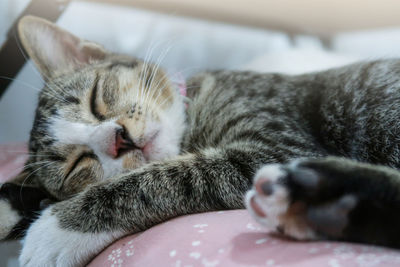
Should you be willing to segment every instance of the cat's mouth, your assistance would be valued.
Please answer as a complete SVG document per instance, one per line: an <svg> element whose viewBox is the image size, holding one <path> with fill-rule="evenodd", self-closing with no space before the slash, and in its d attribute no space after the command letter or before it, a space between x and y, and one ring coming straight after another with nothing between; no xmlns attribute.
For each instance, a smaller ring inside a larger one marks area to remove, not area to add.
<svg viewBox="0 0 400 267"><path fill-rule="evenodd" d="M125 147L119 148L116 154L116 157L114 158L119 158L132 151L136 149L135 148L131 146L127 146Z"/></svg>

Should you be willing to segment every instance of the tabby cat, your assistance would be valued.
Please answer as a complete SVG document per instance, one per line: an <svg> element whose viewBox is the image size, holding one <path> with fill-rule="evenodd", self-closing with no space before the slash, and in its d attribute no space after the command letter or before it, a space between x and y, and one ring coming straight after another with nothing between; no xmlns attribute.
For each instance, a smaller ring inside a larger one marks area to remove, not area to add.
<svg viewBox="0 0 400 267"><path fill-rule="evenodd" d="M186 110L183 98L158 65L126 56L108 52L99 45L82 40L46 21L33 17L24 17L19 24L19 36L26 51L47 81L41 93L29 144L30 156L22 173L12 181L3 185L0 192L1 239L20 238L28 226L20 259L22 266L81 266L111 242L124 235L144 230L154 225L180 215L216 210L244 208L244 194L248 191L246 203L251 214L261 223L297 239L334 239L400 247L399 229L400 217L400 174L396 169L400 167L400 60L387 60L356 64L323 72L296 76L228 71L205 72L189 79L187 95L191 100ZM43 208L40 216L34 221L35 215Z"/></svg>

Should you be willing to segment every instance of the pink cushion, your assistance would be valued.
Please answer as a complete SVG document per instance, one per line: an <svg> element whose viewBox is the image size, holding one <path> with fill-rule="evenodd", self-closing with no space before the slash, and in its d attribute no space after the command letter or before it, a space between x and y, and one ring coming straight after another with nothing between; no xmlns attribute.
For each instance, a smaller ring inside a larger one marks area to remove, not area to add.
<svg viewBox="0 0 400 267"><path fill-rule="evenodd" d="M175 266L179 267L200 266L210 267L215 266L283 266L308 267L375 266L400 266L400 251L379 247L338 242L298 242L277 237L260 228L250 217L245 210L211 212L179 217L158 225L141 233L125 237L111 245L98 255L88 266L96 266ZM21 144L0 145L0 181L5 181L20 171L26 158L26 146Z"/></svg>
<svg viewBox="0 0 400 267"><path fill-rule="evenodd" d="M180 217L161 224L141 233L125 237L110 246L93 260L89 266L205 266L272 266L315 267L329 266L333 267L348 266L400 266L400 253L395 250L372 246L335 242L301 242L275 237L259 227L250 217L245 209L229 211L211 212Z"/></svg>
<svg viewBox="0 0 400 267"><path fill-rule="evenodd" d="M27 148L26 144L17 143L15 144L0 144L0 182L4 182L20 173L23 167L23 165L27 159Z"/></svg>

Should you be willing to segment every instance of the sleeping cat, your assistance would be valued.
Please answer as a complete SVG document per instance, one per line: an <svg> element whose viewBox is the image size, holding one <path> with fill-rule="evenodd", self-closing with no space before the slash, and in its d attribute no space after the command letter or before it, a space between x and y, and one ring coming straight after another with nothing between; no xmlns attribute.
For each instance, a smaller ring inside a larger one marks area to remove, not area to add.
<svg viewBox="0 0 400 267"><path fill-rule="evenodd" d="M399 247L400 173L395 169L400 167L399 135L400 97L400 60L388 60L356 64L323 72L294 76L248 72L218 71L199 74L188 81L188 96L191 100L186 110L182 97L163 71L156 65L131 57L108 52L99 45L82 40L46 21L33 17L24 17L19 24L19 35L25 49L44 77L46 84L41 92L29 143L30 155L23 172L12 181L2 186L0 193L0 213L9 214L7 222L2 222L0 234L3 239L20 237L38 212L50 201L55 203L44 209L27 231L20 259L22 266L81 266L111 242L124 235L144 230L154 225L180 215L216 210L244 208L243 197L248 190L246 203L251 214L261 223L297 239L335 239Z"/></svg>

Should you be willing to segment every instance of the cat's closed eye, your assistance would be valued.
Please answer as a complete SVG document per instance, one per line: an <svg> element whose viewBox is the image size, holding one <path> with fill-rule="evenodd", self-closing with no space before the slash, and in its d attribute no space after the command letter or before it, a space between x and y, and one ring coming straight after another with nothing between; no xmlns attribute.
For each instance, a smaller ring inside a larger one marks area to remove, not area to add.
<svg viewBox="0 0 400 267"><path fill-rule="evenodd" d="M60 180L62 181L60 186L69 194L73 194L77 192L82 189L82 186L92 183L99 180L105 174L98 158L91 150L87 149L82 149L78 145L77 148L68 155L64 167L64 171L62 176Z"/></svg>
<svg viewBox="0 0 400 267"><path fill-rule="evenodd" d="M71 174L72 172L80 167L87 166L93 163L93 161L98 161L98 159L96 155L94 153L90 152L83 152L74 160L72 165L69 167L67 172L65 176L67 179Z"/></svg>
<svg viewBox="0 0 400 267"><path fill-rule="evenodd" d="M100 121L104 121L106 119L105 115L101 114L97 107L97 96L99 83L99 79L100 78L96 77L91 91L90 102L90 110L94 117Z"/></svg>

